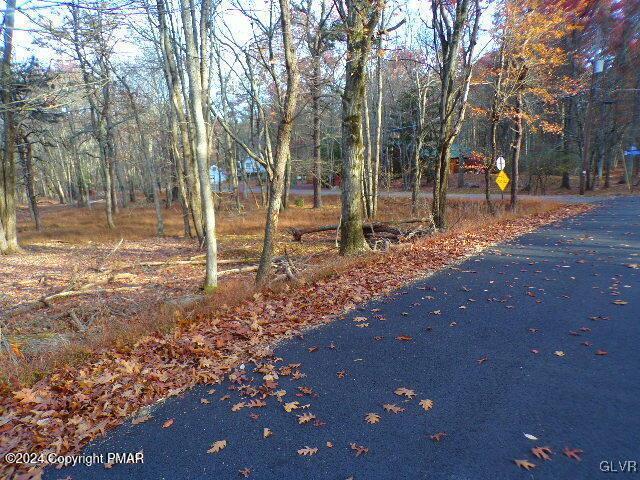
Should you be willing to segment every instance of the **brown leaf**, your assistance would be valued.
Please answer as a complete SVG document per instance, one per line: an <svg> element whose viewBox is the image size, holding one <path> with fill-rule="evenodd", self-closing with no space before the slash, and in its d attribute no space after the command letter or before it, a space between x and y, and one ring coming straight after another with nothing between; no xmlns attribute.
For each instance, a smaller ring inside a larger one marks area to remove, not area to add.
<svg viewBox="0 0 640 480"><path fill-rule="evenodd" d="M531 449L532 454L538 458L546 461L551 459L550 455L552 454L552 451L550 447L546 446L537 446Z"/></svg>
<svg viewBox="0 0 640 480"><path fill-rule="evenodd" d="M350 447L350 448L355 451L356 457L363 455L368 453L369 449L366 447L352 443L351 442Z"/></svg>
<svg viewBox="0 0 640 480"><path fill-rule="evenodd" d="M201 404L210 404L210 401L209 400L205 398L201 398L200 401Z"/></svg>
<svg viewBox="0 0 640 480"><path fill-rule="evenodd" d="M383 407L386 411L391 412L395 414L403 412L405 409L394 404L383 404Z"/></svg>
<svg viewBox="0 0 640 480"><path fill-rule="evenodd" d="M331 441L327 441L326 444L327 448L333 448L334 445L333 444Z"/></svg>
<svg viewBox="0 0 640 480"><path fill-rule="evenodd" d="M517 466L526 470L530 470L536 467L537 466L533 463L526 460L521 460L515 459L514 462Z"/></svg>
<svg viewBox="0 0 640 480"><path fill-rule="evenodd" d="M225 440L217 440L219 441L215 441L207 451L207 453L218 453L222 450L227 447L227 441Z"/></svg>
<svg viewBox="0 0 640 480"><path fill-rule="evenodd" d="M419 405L426 411L427 411L433 408L434 404L434 403L432 400L428 399L424 399L419 402Z"/></svg>
<svg viewBox="0 0 640 480"><path fill-rule="evenodd" d="M617 299L618 300L614 300L612 303L616 305L626 305L630 302L626 301Z"/></svg>
<svg viewBox="0 0 640 480"><path fill-rule="evenodd" d="M240 476L241 474L244 478L248 478L251 475L252 471L252 469L248 467L246 467L244 468L239 470Z"/></svg>
<svg viewBox="0 0 640 480"><path fill-rule="evenodd" d="M583 452L581 449L575 449L567 447L565 447L563 451L563 454L568 457L568 458L578 460L576 461L581 461L581 457L580 457Z"/></svg>
<svg viewBox="0 0 640 480"><path fill-rule="evenodd" d="M393 392L397 395L400 396L404 396L410 399L411 399L416 396L416 394L413 390L405 388L406 387L399 387Z"/></svg>
<svg viewBox="0 0 640 480"><path fill-rule="evenodd" d="M439 432L430 436L430 439L435 442L440 442L445 435L446 437L446 432Z"/></svg>
<svg viewBox="0 0 640 480"><path fill-rule="evenodd" d="M485 355L477 360L477 363L480 365L487 361L488 360L488 356Z"/></svg>
<svg viewBox="0 0 640 480"><path fill-rule="evenodd" d="M372 412L365 415L365 419L366 423L371 424L375 424L379 423L381 417L377 414Z"/></svg>
<svg viewBox="0 0 640 480"><path fill-rule="evenodd" d="M608 352L601 349L598 349L595 353L595 355L602 356L608 355Z"/></svg>
<svg viewBox="0 0 640 480"><path fill-rule="evenodd" d="M268 428L265 427L263 430L263 438L265 438L265 439L271 436L272 435L272 431Z"/></svg>
<svg viewBox="0 0 640 480"><path fill-rule="evenodd" d="M285 411L289 413L294 410L300 408L300 405L298 401L292 401L294 402L285 403L284 407L283 407Z"/></svg>
<svg viewBox="0 0 640 480"><path fill-rule="evenodd" d="M174 422L174 418L166 420L163 424L162 427L163 428L168 428L172 426Z"/></svg>
<svg viewBox="0 0 640 480"><path fill-rule="evenodd" d="M261 408L266 406L266 402L262 400L258 399L253 399L245 405L250 408Z"/></svg>
<svg viewBox="0 0 640 480"><path fill-rule="evenodd" d="M304 448L297 450L298 455L303 456L310 456L314 455L318 452L318 448L314 448L307 446L304 447Z"/></svg>
<svg viewBox="0 0 640 480"><path fill-rule="evenodd" d="M407 335L401 335L394 337L397 339L395 340L404 341L411 341L412 339L412 337Z"/></svg>
<svg viewBox="0 0 640 480"><path fill-rule="evenodd" d="M314 414L308 412L298 416L298 423L301 424L306 424L310 422L316 418Z"/></svg>
<svg viewBox="0 0 640 480"><path fill-rule="evenodd" d="M239 402L239 403L234 404L231 409L233 413L234 412L238 412L239 411L247 405L243 402Z"/></svg>

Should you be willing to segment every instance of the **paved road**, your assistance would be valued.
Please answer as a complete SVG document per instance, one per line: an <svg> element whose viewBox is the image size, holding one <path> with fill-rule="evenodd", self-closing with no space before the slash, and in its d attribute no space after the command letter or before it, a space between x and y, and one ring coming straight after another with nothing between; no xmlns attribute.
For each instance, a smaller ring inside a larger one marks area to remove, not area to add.
<svg viewBox="0 0 640 480"><path fill-rule="evenodd" d="M251 479L516 479L591 479L612 477L599 471L601 461L640 461L640 322L640 271L625 265L640 263L640 198L613 199L597 211L541 230L487 252L384 299L367 304L349 317L314 331L277 349L282 364L299 363L304 379L279 378L290 402L297 400L325 424L298 424L298 418L271 398L265 408L229 410L241 397L226 384L216 386L217 393L209 395L207 386L155 407L152 420L136 426L126 425L91 447L86 452L144 452L144 464L88 467L48 472L47 478L103 479L235 479L243 467L252 468ZM545 462L532 457L531 447L551 446L552 460ZM561 453L565 446L583 450L582 461L571 460ZM213 441L226 439L229 445L218 454L206 453ZM415 390L417 396L410 401L394 394L398 386ZM538 466L528 472L517 467L512 459L528 459ZM305 446L320 448L312 457L299 457L295 451ZM364 414L375 411L382 417L378 425L365 424ZM382 403L394 403L406 410L398 415L384 411ZM295 397L294 393L299 386L311 387L316 396ZM359 457L348 447L352 442L370 449ZM435 401L431 411L423 411L417 403L424 398ZM367 316L369 327L357 328L353 316ZM438 432L447 432L439 443L430 439ZM174 417L173 427L162 429L162 422ZM274 434L265 440L262 435L265 426ZM412 337L410 341L395 340L400 334ZM228 392L232 398L221 402L220 397ZM538 441L527 440L525 433L538 437ZM201 404L201 398L210 398L211 404ZM609 355L595 355L599 348Z"/></svg>

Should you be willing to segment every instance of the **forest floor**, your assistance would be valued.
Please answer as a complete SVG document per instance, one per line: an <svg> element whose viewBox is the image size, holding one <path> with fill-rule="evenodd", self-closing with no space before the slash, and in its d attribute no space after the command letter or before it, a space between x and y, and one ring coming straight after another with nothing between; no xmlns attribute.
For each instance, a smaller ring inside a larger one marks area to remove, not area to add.
<svg viewBox="0 0 640 480"><path fill-rule="evenodd" d="M182 220L178 206L164 210L166 237L155 237L155 214L149 206L141 205L123 209L116 217L117 229L106 229L102 202L94 204L92 209L80 209L45 201L40 204L43 229L36 232L26 207L21 208L19 218L19 234L24 253L3 258L0 267L0 318L5 323L4 332L19 360L19 367L0 363L0 379L29 384L41 378L53 364L84 360L102 347L128 345L149 332L171 330L176 322L175 311L202 300L200 285L203 274L202 252L196 240L182 237ZM293 240L288 228L303 228L337 223L339 218L339 197L327 197L321 210L311 209L302 198L293 198L289 209L281 214L278 254L286 253L300 270L317 269L331 264L336 250L334 232L306 235L302 243ZM222 270L240 268L257 261L260 255L264 212L251 202L245 202L239 214L228 197L218 205L218 239ZM483 222L487 215L483 204L476 201L456 200L451 202L448 221L454 229L464 229ZM227 293L235 299L253 294L253 272L232 274L222 277L218 298L225 302ZM411 218L409 198L386 198L381 201L378 221L390 221ZM558 205L528 200L522 204L521 215L552 210ZM62 297L47 300L56 294Z"/></svg>
<svg viewBox="0 0 640 480"><path fill-rule="evenodd" d="M179 211L165 211L167 238L155 239L152 208L124 209L116 218L117 230L106 231L101 209L85 210L43 204L44 232L35 232L23 210L20 234L25 254L3 258L0 268L4 312L30 300L84 284L100 284L98 293L70 297L4 320L18 363L3 362L0 431L7 433L0 449L42 450L45 445L59 453L73 451L144 406L203 382L215 383L240 362L267 356L274 342L311 326L325 323L367 299L392 290L498 242L504 241L565 217L589 210L590 206L524 200L518 212L488 216L482 201L452 200L447 231L354 259L336 259L335 232L305 236L302 243L293 242L287 227L305 227L337 223L339 216L339 198L327 198L324 208L317 212L298 201L281 216L279 252L286 251L303 271L298 284L281 283L259 292L253 287L252 274L224 277L219 290L189 309L167 303L170 299L199 294L203 265L143 266L143 262L188 259L199 253L194 240L182 239ZM257 258L260 247L264 211L247 204L241 214L232 211L224 201L218 210L221 259ZM411 217L408 198L388 198L380 206L380 220L398 220ZM64 338L51 348L34 347L30 339L45 336ZM95 278L121 274L110 283L98 283Z"/></svg>

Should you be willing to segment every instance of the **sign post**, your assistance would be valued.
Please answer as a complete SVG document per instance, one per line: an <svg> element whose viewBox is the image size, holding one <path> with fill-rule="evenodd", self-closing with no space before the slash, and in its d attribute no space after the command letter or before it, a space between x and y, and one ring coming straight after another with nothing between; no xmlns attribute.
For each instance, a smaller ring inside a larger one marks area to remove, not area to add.
<svg viewBox="0 0 640 480"><path fill-rule="evenodd" d="M501 190L501 197L504 201L504 191L510 180L508 176L504 171L505 165L505 158L501 156L496 159L496 166L500 171L495 181Z"/></svg>

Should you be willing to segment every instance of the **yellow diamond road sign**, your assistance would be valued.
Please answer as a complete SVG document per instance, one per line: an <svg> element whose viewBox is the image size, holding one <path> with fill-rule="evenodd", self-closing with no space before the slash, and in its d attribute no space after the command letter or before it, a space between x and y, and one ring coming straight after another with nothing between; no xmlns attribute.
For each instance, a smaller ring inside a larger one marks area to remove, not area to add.
<svg viewBox="0 0 640 480"><path fill-rule="evenodd" d="M506 173L502 170L501 170L497 177L495 181L501 190L504 191L510 180Z"/></svg>

